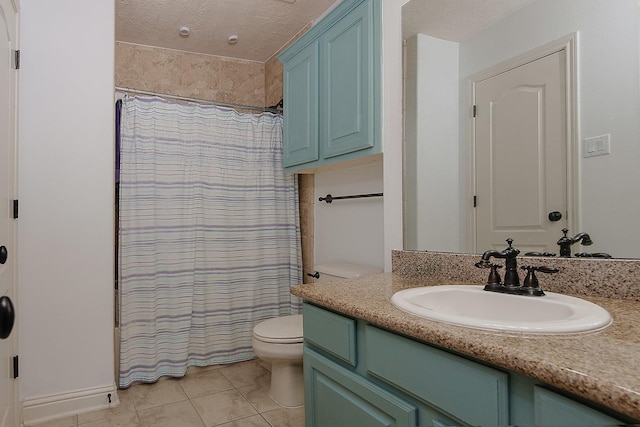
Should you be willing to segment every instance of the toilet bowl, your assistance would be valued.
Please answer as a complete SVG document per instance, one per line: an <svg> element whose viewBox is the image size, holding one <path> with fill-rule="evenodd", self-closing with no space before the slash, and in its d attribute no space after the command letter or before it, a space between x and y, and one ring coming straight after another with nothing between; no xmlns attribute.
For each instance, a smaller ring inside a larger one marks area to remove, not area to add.
<svg viewBox="0 0 640 427"><path fill-rule="evenodd" d="M253 350L258 358L271 363L271 377L270 396L279 404L286 407L296 407L304 404L304 394L302 364L303 350L303 332L302 315L292 315L268 319L255 326L252 340Z"/></svg>
<svg viewBox="0 0 640 427"><path fill-rule="evenodd" d="M303 324L302 315L292 315L268 319L255 326L252 340L254 352L258 358L271 363L271 377L270 396L279 404L286 407L296 407L304 404L303 363ZM353 278L381 272L378 268L339 262L320 264L314 267L317 273L315 282L319 283L342 279Z"/></svg>

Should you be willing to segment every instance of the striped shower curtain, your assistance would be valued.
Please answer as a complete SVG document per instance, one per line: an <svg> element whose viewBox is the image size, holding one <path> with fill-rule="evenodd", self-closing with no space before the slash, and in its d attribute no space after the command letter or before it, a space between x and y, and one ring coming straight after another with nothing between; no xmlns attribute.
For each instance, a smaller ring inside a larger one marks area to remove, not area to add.
<svg viewBox="0 0 640 427"><path fill-rule="evenodd" d="M183 376L188 367L241 361L254 358L251 341L253 327L263 319L300 312L300 301L290 295L290 287L302 282L296 179L293 175L282 173L282 117L271 114L242 114L220 107L169 102L159 98L129 97L123 101L121 133L119 259L120 317L120 365L119 386L126 387L137 382L152 382L163 376Z"/></svg>

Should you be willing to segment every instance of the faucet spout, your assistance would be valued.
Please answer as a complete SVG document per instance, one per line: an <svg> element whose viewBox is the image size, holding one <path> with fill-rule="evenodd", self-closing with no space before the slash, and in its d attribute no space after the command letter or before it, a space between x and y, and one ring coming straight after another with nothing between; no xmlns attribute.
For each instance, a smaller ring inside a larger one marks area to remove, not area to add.
<svg viewBox="0 0 640 427"><path fill-rule="evenodd" d="M503 253L496 250L488 250L483 253L483 254L480 261L474 265L477 267L483 268L485 267L489 267L490 265L490 261L491 257L499 258L503 258L505 257Z"/></svg>
<svg viewBox="0 0 640 427"><path fill-rule="evenodd" d="M582 240L581 244L587 246L588 246L594 243L593 242L590 237L589 234L583 232L576 235L573 239L577 242L581 240Z"/></svg>
<svg viewBox="0 0 640 427"><path fill-rule="evenodd" d="M582 245L588 246L594 243L593 242L590 237L589 234L582 232L573 237L568 237L567 235L568 229L564 228L562 230L564 236L559 239L557 243L560 247L560 257L571 257L571 246L576 243L580 241Z"/></svg>

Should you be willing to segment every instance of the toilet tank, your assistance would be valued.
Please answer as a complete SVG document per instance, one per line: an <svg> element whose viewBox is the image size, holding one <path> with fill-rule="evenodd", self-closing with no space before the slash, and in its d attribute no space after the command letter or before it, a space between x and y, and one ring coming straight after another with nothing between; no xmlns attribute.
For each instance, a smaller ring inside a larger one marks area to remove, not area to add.
<svg viewBox="0 0 640 427"><path fill-rule="evenodd" d="M315 265L314 270L318 273L319 277L315 278L314 282L317 283L327 282L335 280L354 278L383 272L383 269L380 268L356 264L341 262L328 262Z"/></svg>

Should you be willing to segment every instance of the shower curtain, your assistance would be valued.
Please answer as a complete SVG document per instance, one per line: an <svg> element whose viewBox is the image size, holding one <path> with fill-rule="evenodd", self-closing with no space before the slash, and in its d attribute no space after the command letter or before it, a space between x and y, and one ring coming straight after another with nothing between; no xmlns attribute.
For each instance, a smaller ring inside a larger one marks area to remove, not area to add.
<svg viewBox="0 0 640 427"><path fill-rule="evenodd" d="M296 176L282 173L282 117L271 114L242 114L233 110L210 106L169 102L156 97L127 97L123 102L121 123L119 256L120 324L121 343L119 386L126 387L137 382L152 382L163 376L183 376L187 367L236 362L255 358L252 349L252 328L266 318L299 313L300 301L290 294L290 287L302 282Z"/></svg>

